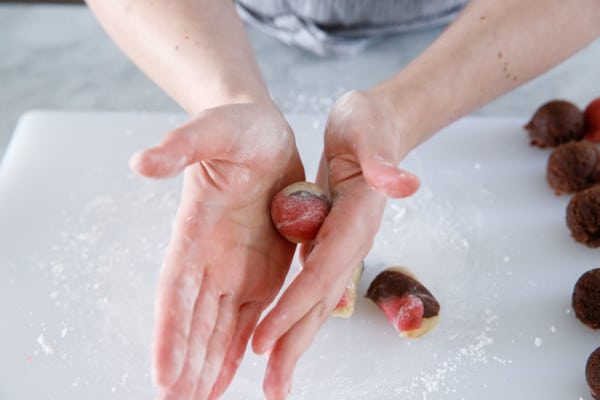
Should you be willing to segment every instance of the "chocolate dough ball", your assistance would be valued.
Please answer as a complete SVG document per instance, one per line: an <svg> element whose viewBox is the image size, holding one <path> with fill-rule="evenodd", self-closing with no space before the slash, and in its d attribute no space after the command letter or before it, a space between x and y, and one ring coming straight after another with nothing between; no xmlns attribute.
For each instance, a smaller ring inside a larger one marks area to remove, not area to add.
<svg viewBox="0 0 600 400"><path fill-rule="evenodd" d="M600 347L591 353L587 361L585 371L586 380L589 387L592 395L594 399L600 399Z"/></svg>
<svg viewBox="0 0 600 400"><path fill-rule="evenodd" d="M593 248L600 247L600 185L596 185L582 191L576 193L571 200L567 208L567 217L566 215L567 224L572 233L572 237L577 241Z"/></svg>
<svg viewBox="0 0 600 400"><path fill-rule="evenodd" d="M576 316L582 323L594 329L600 329L600 268L595 268L584 273L577 281L574 287L572 297L572 306Z"/></svg>
<svg viewBox="0 0 600 400"><path fill-rule="evenodd" d="M532 118L525 127L529 134L531 144L542 148L555 147L563 143L581 140L584 135L584 119L583 112L574 104L570 102L562 100L553 100L541 106L535 113Z"/></svg>
<svg viewBox="0 0 600 400"><path fill-rule="evenodd" d="M580 141L578 142L570 142L559 146L553 150L548 160L546 177L549 184L553 189L557 195L568 193L573 193L590 187L597 183L600 176L600 151L592 144L586 141Z"/></svg>

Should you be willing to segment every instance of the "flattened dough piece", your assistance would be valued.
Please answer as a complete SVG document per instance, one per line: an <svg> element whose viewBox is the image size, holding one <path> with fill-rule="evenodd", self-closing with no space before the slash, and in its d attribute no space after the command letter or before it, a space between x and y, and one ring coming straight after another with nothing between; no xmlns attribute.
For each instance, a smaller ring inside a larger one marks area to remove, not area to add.
<svg viewBox="0 0 600 400"><path fill-rule="evenodd" d="M404 267L392 267L383 271L375 277L368 289L366 296L376 304L402 336L413 338L420 337L435 327L439 319L440 306L437 300L425 286L417 280L415 276Z"/></svg>

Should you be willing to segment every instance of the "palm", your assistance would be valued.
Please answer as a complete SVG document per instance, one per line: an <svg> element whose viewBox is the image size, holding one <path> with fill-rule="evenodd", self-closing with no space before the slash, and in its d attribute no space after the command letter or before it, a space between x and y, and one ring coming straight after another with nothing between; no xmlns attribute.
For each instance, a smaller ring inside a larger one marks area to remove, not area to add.
<svg viewBox="0 0 600 400"><path fill-rule="evenodd" d="M137 163L138 172L151 176L153 168L164 175L174 174L183 162L186 166L182 195L172 238L159 281L155 333L155 367L162 398L193 399L217 395L225 389L233 376L260 315L280 290L292 258L295 247L278 235L271 222L268 205L275 192L287 183L303 179L304 175L291 131L280 114L269 107L248 104L227 106L209 110L186 126L171 133L158 148L147 151Z"/></svg>
<svg viewBox="0 0 600 400"><path fill-rule="evenodd" d="M314 242L304 248L303 268L283 294L278 303L258 326L253 339L253 347L258 353L270 351L269 365L264 387L269 399L284 399L291 384L291 377L295 365L337 303L356 266L364 259L370 249L378 229L387 197L406 197L417 189L419 182L415 176L397 168L397 164L409 150L412 144L406 142L402 135L403 131L390 116L391 112L384 102L368 94L352 92L337 101L329 117L325 134L325 147L317 183L329 189L333 198L333 206Z"/></svg>

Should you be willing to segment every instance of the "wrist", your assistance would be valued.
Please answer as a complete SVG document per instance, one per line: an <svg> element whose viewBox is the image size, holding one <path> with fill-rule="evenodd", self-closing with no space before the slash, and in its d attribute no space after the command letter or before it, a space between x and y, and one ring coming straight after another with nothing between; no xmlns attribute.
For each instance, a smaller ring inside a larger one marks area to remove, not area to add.
<svg viewBox="0 0 600 400"><path fill-rule="evenodd" d="M239 104L250 103L276 107L267 90L259 87L255 88L235 88L224 85L220 87L208 88L201 90L194 90L186 96L187 100L182 105L185 110L191 115L196 115L207 109L230 104Z"/></svg>
<svg viewBox="0 0 600 400"><path fill-rule="evenodd" d="M369 94L375 97L390 118L395 128L396 132L403 137L401 142L405 149L402 153L406 154L421 143L431 136L435 131L431 123L431 117L429 107L428 94L421 88L415 88L396 81L389 80L381 83L368 90Z"/></svg>
<svg viewBox="0 0 600 400"><path fill-rule="evenodd" d="M409 129L415 146L423 142L441 129L469 112L472 108L467 104L464 94L466 90L460 90L460 79L453 73L448 73L436 63L430 63L424 60L417 60L398 73L370 89L389 104L396 119L396 123Z"/></svg>

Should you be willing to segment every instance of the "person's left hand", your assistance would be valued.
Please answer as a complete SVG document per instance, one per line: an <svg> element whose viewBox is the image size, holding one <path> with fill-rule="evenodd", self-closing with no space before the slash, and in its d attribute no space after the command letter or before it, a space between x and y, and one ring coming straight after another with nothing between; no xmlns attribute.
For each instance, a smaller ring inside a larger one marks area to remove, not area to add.
<svg viewBox="0 0 600 400"><path fill-rule="evenodd" d="M327 123L325 135L325 147L316 183L329 190L333 199L332 208L313 243L304 245L302 252L303 267L275 306L256 329L253 340L254 352L269 354L269 361L264 383L264 390L269 400L282 399L286 397L291 387L292 374L297 361L313 340L318 330L334 309L351 277L354 270L365 257L370 249L379 227L387 197L405 197L414 193L419 185L418 177L395 167L417 142L409 132L411 127L401 126L402 122L395 119L392 107L382 98L368 92L349 92L334 104Z"/></svg>

